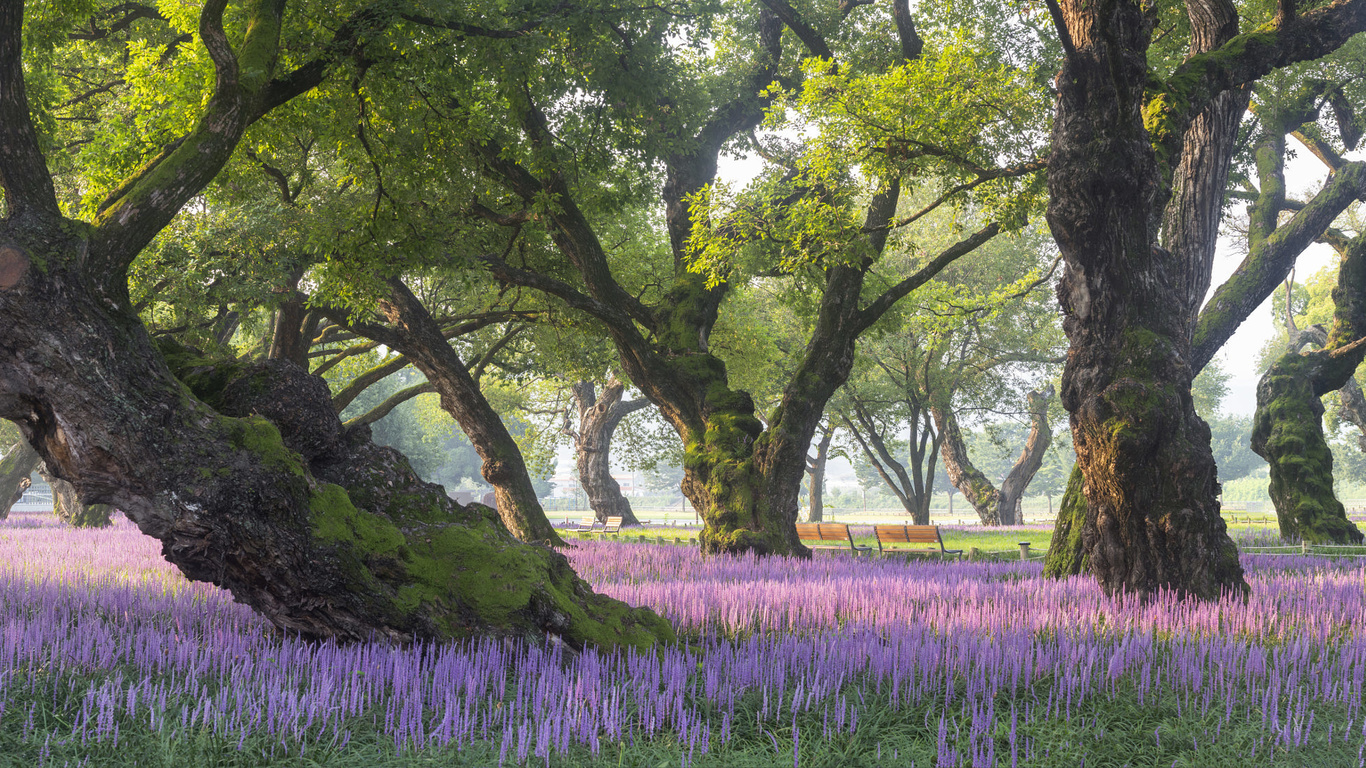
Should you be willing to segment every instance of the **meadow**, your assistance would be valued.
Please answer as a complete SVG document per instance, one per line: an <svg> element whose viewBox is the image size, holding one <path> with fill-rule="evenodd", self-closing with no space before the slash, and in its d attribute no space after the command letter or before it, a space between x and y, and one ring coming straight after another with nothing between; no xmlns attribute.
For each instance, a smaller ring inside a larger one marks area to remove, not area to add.
<svg viewBox="0 0 1366 768"><path fill-rule="evenodd" d="M1244 555L1253 597L1208 603L1104 597L1089 579L1044 580L1038 562L927 562L820 554L807 563L776 558L701 558L692 547L620 541L580 541L568 553L577 570L602 592L658 610L678 626L681 644L647 653L576 653L559 645L501 641L415 646L310 644L280 635L220 589L186 581L160 558L157 545L123 521L101 532L63 529L48 515L14 515L0 527L0 765L31 766L763 766L1366 766L1366 573L1359 559Z"/></svg>

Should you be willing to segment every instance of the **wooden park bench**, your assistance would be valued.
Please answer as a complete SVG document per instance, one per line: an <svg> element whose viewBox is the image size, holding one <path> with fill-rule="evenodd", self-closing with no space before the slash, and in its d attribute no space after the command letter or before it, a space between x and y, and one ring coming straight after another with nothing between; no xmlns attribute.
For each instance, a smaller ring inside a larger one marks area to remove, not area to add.
<svg viewBox="0 0 1366 768"><path fill-rule="evenodd" d="M799 539L803 541L819 541L840 542L840 545L818 545L809 547L814 550L833 550L842 551L846 550L854 553L871 551L871 547L864 545L856 545L853 540L848 525L832 523L798 523L796 526Z"/></svg>
<svg viewBox="0 0 1366 768"><path fill-rule="evenodd" d="M938 526L934 525L875 525L874 532L880 554L884 556L891 554L918 555L934 555L955 556L961 561L963 550L949 550L945 548ZM917 544L938 545L937 551L932 547L905 549L886 546L894 544Z"/></svg>
<svg viewBox="0 0 1366 768"><path fill-rule="evenodd" d="M580 520L573 530L577 532L591 532L596 530L600 524L598 522L594 517L588 516L580 519Z"/></svg>
<svg viewBox="0 0 1366 768"><path fill-rule="evenodd" d="M606 519L606 522L602 532L606 533L619 533L621 528L623 518L620 516L611 516Z"/></svg>

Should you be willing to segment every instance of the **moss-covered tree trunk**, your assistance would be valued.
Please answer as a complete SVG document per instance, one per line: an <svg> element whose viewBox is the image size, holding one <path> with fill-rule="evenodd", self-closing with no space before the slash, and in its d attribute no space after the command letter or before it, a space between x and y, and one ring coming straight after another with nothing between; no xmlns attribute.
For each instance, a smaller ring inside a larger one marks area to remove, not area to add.
<svg viewBox="0 0 1366 768"><path fill-rule="evenodd" d="M649 405L647 400L623 401L624 385L613 378L606 384L599 398L592 382L580 381L573 384L572 391L578 411L578 425L573 435L579 480L597 519L605 522L608 517L620 517L624 526L640 525L630 505L610 471L610 449L615 430L625 416Z"/></svg>
<svg viewBox="0 0 1366 768"><path fill-rule="evenodd" d="M41 462L41 458L26 441L21 441L13 446L0 462L0 520L7 519L10 510L22 497L31 484L31 476Z"/></svg>
<svg viewBox="0 0 1366 768"><path fill-rule="evenodd" d="M1082 532L1085 526L1087 503L1083 489L1084 481L1080 467L1074 465L1059 506L1052 538L1044 561L1043 574L1054 579L1085 573L1090 570L1088 552L1082 541Z"/></svg>
<svg viewBox="0 0 1366 768"><path fill-rule="evenodd" d="M758 8L753 29L756 42L752 65L730 99L709 109L701 125L665 129L672 134L660 137L674 151L664 159L663 207L675 264L674 281L659 303L650 307L618 281L592 223L576 201L575 175L547 150L563 143L544 113L530 100L517 104L521 135L514 140L542 151L533 163L521 163L503 140L481 136L477 147L487 173L518 198L513 211L486 213L487 219L515 229L519 210L542 210L545 198L556 204L536 215L574 275L573 285L561 276L514 265L496 255L483 258L497 280L546 292L601 322L619 354L623 373L658 409L685 442L683 492L707 522L700 541L703 552L809 553L796 537L799 492L810 444L825 404L850 373L857 338L899 301L956 259L976 249L1002 231L999 223L991 223L930 259L924 267L870 299L864 296L865 279L882 253L901 195L900 178L884 178L868 206L860 232L834 243L812 270L823 282L820 302L803 358L784 387L780 403L762 424L749 394L732 389L722 360L709 351L709 339L729 286L708 284L705 276L688 272L688 241L696 229L708 226L695 200L716 178L721 148L761 124L783 53L785 25L796 31L809 55L830 56L821 34L786 3ZM894 3L902 59L915 59L923 49L904 2ZM1004 175L1026 175L1039 167L1026 163L1000 171Z"/></svg>
<svg viewBox="0 0 1366 768"><path fill-rule="evenodd" d="M1261 112L1264 141L1257 154L1261 189L1253 211L1248 257L1205 304L1231 159L1236 147L1237 131L1251 91L1251 83L1275 66L1332 52L1365 23L1360 5L1342 3L1301 16L1284 15L1269 27L1252 34L1238 36L1238 11L1229 0L1209 0L1187 4L1191 25L1190 57L1167 83L1152 82L1144 116L1146 139L1154 148L1163 180L1175 162L1169 186L1159 183L1150 198L1152 211L1164 206L1161 241L1173 260L1168 297L1162 302L1188 318L1192 338L1188 358L1192 375L1198 374L1243 321L1279 284L1300 254L1362 190L1361 168L1342 168L1311 201L1281 225L1285 189L1281 167L1284 135L1310 117L1293 117L1316 109L1314 95L1288 111L1278 106ZM1069 575L1089 565L1080 534L1085 525L1086 506L1064 500L1044 572L1053 575ZM1079 32L1089 48L1097 48L1090 38L1099 30L1112 27L1119 17L1103 18L1069 2L1059 17L1066 41ZM1080 464L1069 483L1069 493L1080 486ZM1140 60L1142 52L1133 47L1118 54ZM1079 218L1073 217L1079 231L1086 228ZM1130 7L1121 24L1133 20ZM1122 133L1142 136L1131 127Z"/></svg>
<svg viewBox="0 0 1366 768"><path fill-rule="evenodd" d="M1251 448L1268 461L1270 472L1270 493L1277 512L1282 536L1318 543L1361 543L1363 533L1349 520L1333 489L1333 456L1322 431L1323 395L1345 387L1366 355L1366 236L1358 236L1345 248L1333 297L1335 304L1334 322L1322 349L1301 353L1293 349L1278 359L1259 382Z"/></svg>
<svg viewBox="0 0 1366 768"><path fill-rule="evenodd" d="M281 360L250 365L205 360L184 349L157 350L128 300L127 271L135 256L217 175L252 120L320 82L335 58L359 51L360 40L383 29L393 17L387 6L363 8L339 26L333 42L300 69L272 80L284 3L248 1L230 15L240 29L224 30L224 1L206 4L197 31L214 69L213 89L192 129L117 189L91 223L63 218L25 97L22 52L23 2L0 0L0 180L6 204L0 239L0 415L14 422L54 475L73 484L83 502L116 505L147 535L160 539L164 556L190 578L220 585L279 627L305 637L340 640L559 636L572 646L644 646L674 637L671 628L654 614L593 593L554 550L517 542L490 509L460 506L415 476L401 455L370 442L367 429L343 430L324 382Z"/></svg>
<svg viewBox="0 0 1366 768"><path fill-rule="evenodd" d="M510 531L524 541L563 545L563 541L546 516L539 502L520 448L456 351L447 340L441 328L424 305L400 279L389 280L389 296L380 304L385 323L347 322L357 333L384 344L399 352L424 374L440 398L442 406L457 422L482 460L481 475L493 486L499 514Z"/></svg>
<svg viewBox="0 0 1366 768"><path fill-rule="evenodd" d="M1062 402L1068 409L1088 506L1080 537L1092 570L1105 590L1147 596L1165 588L1205 598L1247 589L1237 555L1218 510L1217 481L1208 428L1195 412L1191 392L1189 320L1170 305L1187 281L1185 264L1157 244L1157 224L1171 193L1163 169L1169 168L1175 152L1163 144L1160 158L1145 120L1146 51L1151 41L1152 19L1138 2L1093 3L1063 1L1060 17L1068 48L1061 74L1049 172L1049 224L1068 267L1057 289L1071 346L1062 380Z"/></svg>

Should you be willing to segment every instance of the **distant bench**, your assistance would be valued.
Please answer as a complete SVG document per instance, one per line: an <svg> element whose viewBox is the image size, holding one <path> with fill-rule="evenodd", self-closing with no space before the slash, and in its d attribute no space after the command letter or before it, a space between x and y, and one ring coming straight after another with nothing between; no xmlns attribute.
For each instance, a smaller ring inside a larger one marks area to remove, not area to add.
<svg viewBox="0 0 1366 768"><path fill-rule="evenodd" d="M588 516L581 519L579 523L573 530L577 532L590 532L619 533L622 524L623 516L611 516L607 518L605 524L598 522L595 517Z"/></svg>
<svg viewBox="0 0 1366 768"><path fill-rule="evenodd" d="M796 523L798 538L803 541L841 542L837 545L820 545L809 547L814 550L848 551L852 553L871 552L871 547L863 545L856 545L853 540L848 525L832 523Z"/></svg>
<svg viewBox="0 0 1366 768"><path fill-rule="evenodd" d="M934 525L875 525L874 534L877 541L879 553L885 556L890 554L905 555L933 555L956 556L961 561L963 550L949 550L945 548L938 526ZM906 549L887 546L896 544L915 544L938 545L938 551L932 547Z"/></svg>

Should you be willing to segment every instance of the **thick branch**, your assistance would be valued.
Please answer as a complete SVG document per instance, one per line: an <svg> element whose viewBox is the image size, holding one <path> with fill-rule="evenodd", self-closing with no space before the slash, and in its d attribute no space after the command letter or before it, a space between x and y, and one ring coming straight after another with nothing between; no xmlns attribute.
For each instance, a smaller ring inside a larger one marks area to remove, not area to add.
<svg viewBox="0 0 1366 768"><path fill-rule="evenodd" d="M23 217L30 214L52 219L60 215L53 184L40 148L37 133L31 121L25 86L22 57L24 0L0 0L0 187L4 191L10 217Z"/></svg>
<svg viewBox="0 0 1366 768"><path fill-rule="evenodd" d="M1215 293L1200 314L1193 334L1191 360L1193 370L1201 370L1232 335L1253 309L1269 296L1286 276L1300 253L1320 236L1343 210L1366 192L1366 163L1350 163L1332 177L1326 186L1286 223L1267 236L1260 245L1252 250L1229 279Z"/></svg>

